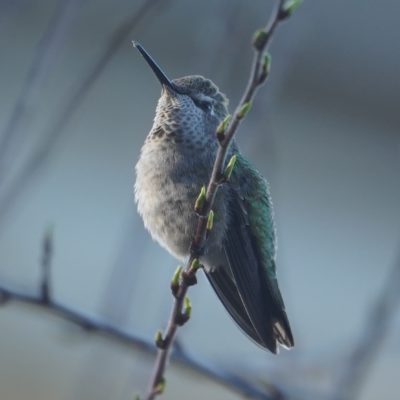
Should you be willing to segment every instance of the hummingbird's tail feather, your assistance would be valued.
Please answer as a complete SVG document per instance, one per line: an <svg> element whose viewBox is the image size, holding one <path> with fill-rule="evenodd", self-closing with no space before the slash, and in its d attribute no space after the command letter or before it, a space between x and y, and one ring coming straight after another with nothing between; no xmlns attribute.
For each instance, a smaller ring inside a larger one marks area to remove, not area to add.
<svg viewBox="0 0 400 400"><path fill-rule="evenodd" d="M206 275L211 285L222 303L232 318L249 337L261 346L265 347L265 344L261 340L254 328L249 318L246 310L244 307L235 283L226 271L224 267L221 266L212 270L205 270Z"/></svg>
<svg viewBox="0 0 400 400"><path fill-rule="evenodd" d="M280 321L276 320L274 323L274 326L273 331L274 329L275 336L281 346L287 348L285 349L290 349L294 344L292 334L290 328L290 326L285 328L284 327Z"/></svg>

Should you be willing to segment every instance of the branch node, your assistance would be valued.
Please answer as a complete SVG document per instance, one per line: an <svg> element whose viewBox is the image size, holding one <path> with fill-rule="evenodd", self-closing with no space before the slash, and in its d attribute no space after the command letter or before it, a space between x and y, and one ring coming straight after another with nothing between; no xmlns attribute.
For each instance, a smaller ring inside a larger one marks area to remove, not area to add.
<svg viewBox="0 0 400 400"><path fill-rule="evenodd" d="M163 338L161 330L157 330L157 331L155 335L155 343L157 347L158 348L163 350L167 348L166 347L167 343L166 342Z"/></svg>
<svg viewBox="0 0 400 400"><path fill-rule="evenodd" d="M266 44L269 38L269 32L267 32L264 28L260 28L262 29L258 29L254 34L253 39L253 47L258 51L262 51Z"/></svg>
<svg viewBox="0 0 400 400"><path fill-rule="evenodd" d="M302 1L303 0L287 0L280 9L278 15L278 19L282 21L286 19L292 15L300 5Z"/></svg>
<svg viewBox="0 0 400 400"><path fill-rule="evenodd" d="M191 270L187 271L186 270L182 272L182 278L186 285L189 286L193 286L197 284L197 278L194 271L194 274Z"/></svg>
<svg viewBox="0 0 400 400"><path fill-rule="evenodd" d="M184 313L178 313L175 318L175 324L179 326L182 326L189 320L190 316Z"/></svg>
<svg viewBox="0 0 400 400"><path fill-rule="evenodd" d="M155 385L154 389L154 393L155 395L159 395L163 393L165 389L166 383L166 381L164 377L161 377L158 383Z"/></svg>

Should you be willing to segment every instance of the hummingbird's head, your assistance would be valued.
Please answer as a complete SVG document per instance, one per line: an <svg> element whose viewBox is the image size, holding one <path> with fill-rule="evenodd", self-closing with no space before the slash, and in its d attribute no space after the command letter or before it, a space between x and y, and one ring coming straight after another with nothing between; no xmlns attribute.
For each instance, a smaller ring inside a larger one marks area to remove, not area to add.
<svg viewBox="0 0 400 400"><path fill-rule="evenodd" d="M228 111L227 107L228 105L228 101L225 95L219 91L218 87L210 80L199 75L191 75L172 80L173 90L171 91L186 97L188 98L182 100L197 108L200 114L204 114L205 118L215 117L219 122L227 115ZM171 93L167 90L167 96L171 96ZM172 92L172 97L176 95Z"/></svg>
<svg viewBox="0 0 400 400"><path fill-rule="evenodd" d="M169 126L172 130L180 128L186 135L197 134L215 134L215 130L218 124L228 113L228 101L226 97L211 80L198 75L192 75L170 80L158 65L144 49L140 44L133 42L134 46L138 49L156 75L162 86L162 92L157 107L155 121L155 125L161 125L168 130Z"/></svg>

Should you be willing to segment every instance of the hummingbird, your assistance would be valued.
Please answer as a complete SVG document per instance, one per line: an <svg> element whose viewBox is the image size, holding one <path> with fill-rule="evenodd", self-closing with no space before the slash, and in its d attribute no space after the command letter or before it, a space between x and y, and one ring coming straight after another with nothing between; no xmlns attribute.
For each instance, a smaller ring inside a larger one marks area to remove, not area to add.
<svg viewBox="0 0 400 400"><path fill-rule="evenodd" d="M135 200L145 226L155 240L179 260L183 261L188 259L197 221L194 205L201 187L209 181L218 146L216 131L218 125L228 114L228 99L212 81L199 75L191 75L171 80L167 76L145 49L138 42L133 42L163 87L156 109L153 125L141 149L139 159L136 165ZM240 152L237 143L233 140L228 151L228 157L236 153L237 159L229 181L223 184L218 191L213 206L214 224L206 241L200 261L211 285L227 311L240 328L257 344L277 354L280 346L287 348L293 347L294 341L277 280L275 261L276 257L276 234L271 197L268 183Z"/></svg>

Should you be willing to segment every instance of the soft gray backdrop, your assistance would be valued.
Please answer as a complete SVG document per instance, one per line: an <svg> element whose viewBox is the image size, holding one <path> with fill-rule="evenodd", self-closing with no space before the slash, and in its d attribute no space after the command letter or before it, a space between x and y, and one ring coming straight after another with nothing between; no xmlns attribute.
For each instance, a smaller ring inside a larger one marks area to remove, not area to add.
<svg viewBox="0 0 400 400"><path fill-rule="evenodd" d="M253 31L266 22L273 0L158 1L124 39L88 86L89 90L75 97L64 121L58 122L72 97L99 60L116 28L143 5L143 1L70 0L58 1L1 0L0 11L0 161L0 282L32 294L37 289L42 236L50 224L54 231L53 286L56 299L91 315L103 317L132 333L151 339L156 329L165 325L171 300L167 284L177 263L148 237L133 205L133 167L150 126L161 87L131 44L130 39L139 40L157 59L171 78L194 73L210 76L229 97L233 108L245 86L251 58L249 42ZM180 333L180 341L207 362L265 382L274 382L298 393L329 393L350 349L360 340L369 309L380 292L399 249L400 198L399 177L400 153L399 114L399 1L306 0L294 17L279 28L272 46L273 63L270 79L240 130L238 140L244 152L270 181L275 205L279 244L278 262L279 278L296 340L296 348L277 357L263 352L238 331L203 278L191 291L193 317ZM128 399L145 387L151 361L133 350L80 331L30 307L10 304L0 309L0 398L9 400L32 399ZM398 399L400 360L400 322L398 312L363 388L362 399ZM174 390L185 375L171 380L166 398L186 398ZM205 398L206 384L191 388L192 397ZM209 398L233 398L211 385ZM9 119L20 101L14 120Z"/></svg>

